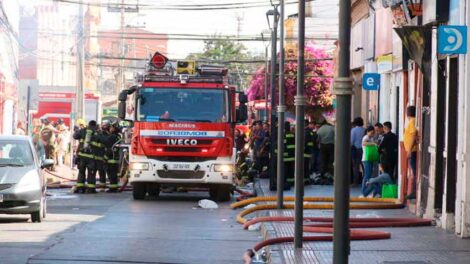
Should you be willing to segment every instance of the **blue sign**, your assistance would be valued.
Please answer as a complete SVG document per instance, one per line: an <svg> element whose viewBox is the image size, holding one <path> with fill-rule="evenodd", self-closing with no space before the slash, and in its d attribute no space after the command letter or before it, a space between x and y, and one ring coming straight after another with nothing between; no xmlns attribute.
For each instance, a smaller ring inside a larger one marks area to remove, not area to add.
<svg viewBox="0 0 470 264"><path fill-rule="evenodd" d="M375 90L379 90L380 86L380 74L376 73L364 73L363 75L362 86L364 90L370 90L374 91Z"/></svg>
<svg viewBox="0 0 470 264"><path fill-rule="evenodd" d="M438 53L443 54L467 54L467 26L438 26Z"/></svg>

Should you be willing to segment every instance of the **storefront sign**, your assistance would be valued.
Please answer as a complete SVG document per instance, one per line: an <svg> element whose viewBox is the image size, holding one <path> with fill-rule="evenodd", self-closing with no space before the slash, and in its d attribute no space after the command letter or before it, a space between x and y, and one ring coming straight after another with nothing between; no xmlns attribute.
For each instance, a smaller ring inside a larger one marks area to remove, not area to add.
<svg viewBox="0 0 470 264"><path fill-rule="evenodd" d="M438 26L438 53L443 54L467 54L467 26Z"/></svg>
<svg viewBox="0 0 470 264"><path fill-rule="evenodd" d="M380 74L376 73L365 73L364 72L362 85L364 90L374 91L379 90L380 86Z"/></svg>
<svg viewBox="0 0 470 264"><path fill-rule="evenodd" d="M381 56L377 58L377 71L378 73L382 73L391 72L392 70L392 66L393 58L392 54L388 54L388 55Z"/></svg>

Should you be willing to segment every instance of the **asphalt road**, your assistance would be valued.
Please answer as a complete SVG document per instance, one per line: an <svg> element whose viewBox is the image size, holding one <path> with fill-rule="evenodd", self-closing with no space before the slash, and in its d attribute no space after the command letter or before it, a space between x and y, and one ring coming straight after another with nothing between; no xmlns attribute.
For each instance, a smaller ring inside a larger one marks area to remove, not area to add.
<svg viewBox="0 0 470 264"><path fill-rule="evenodd" d="M63 190L52 190L48 202L48 217L43 223L31 223L28 217L0 215L0 263L5 264L14 263L52 264L65 263L162 263L171 264L204 263L242 263L242 256L246 249L250 248L261 239L259 232L244 231L235 221L236 211L231 210L228 203L219 204L219 209L205 209L197 208L197 201L208 198L206 193L165 194L157 200L133 201L130 193L109 194L105 193L78 195L70 194Z"/></svg>

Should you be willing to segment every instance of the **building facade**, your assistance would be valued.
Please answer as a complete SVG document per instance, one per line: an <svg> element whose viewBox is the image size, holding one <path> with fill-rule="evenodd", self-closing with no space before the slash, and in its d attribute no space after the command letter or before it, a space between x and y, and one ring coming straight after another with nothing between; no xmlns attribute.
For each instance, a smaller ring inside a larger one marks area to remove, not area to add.
<svg viewBox="0 0 470 264"><path fill-rule="evenodd" d="M469 139L470 115L469 111L470 93L467 88L470 80L469 58L468 54L439 54L438 49L438 27L445 25L469 25L470 1L453 0L371 1L355 0L352 4L351 70L355 81L353 101L353 116L361 116L369 123L391 121L400 138L399 191L399 199L407 204L410 210L420 216L435 219L438 225L462 237L470 237L470 144ZM416 178L410 171L406 153L403 146L403 137L404 127L407 122L406 108L411 105L417 107L416 124L419 135L418 165ZM363 73L377 73L381 75L380 89L376 92L364 91L361 87ZM417 184L416 199L406 200L405 197L411 193L414 180ZM375 43L372 48L366 46L370 43Z"/></svg>
<svg viewBox="0 0 470 264"><path fill-rule="evenodd" d="M18 41L19 23L19 7L16 1L0 1L0 134L13 134L16 127L16 110L18 103L17 95L18 81L18 69L19 47Z"/></svg>

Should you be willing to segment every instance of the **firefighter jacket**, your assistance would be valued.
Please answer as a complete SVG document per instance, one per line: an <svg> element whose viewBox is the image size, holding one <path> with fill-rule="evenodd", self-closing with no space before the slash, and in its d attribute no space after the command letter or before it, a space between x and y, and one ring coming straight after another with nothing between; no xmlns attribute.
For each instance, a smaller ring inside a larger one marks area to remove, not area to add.
<svg viewBox="0 0 470 264"><path fill-rule="evenodd" d="M119 148L114 145L121 140L121 136L119 134L115 133L110 133L105 135L104 135L105 155L105 160L106 158L108 164L117 164L119 160L120 155L119 151L120 152Z"/></svg>
<svg viewBox="0 0 470 264"><path fill-rule="evenodd" d="M91 141L91 145L92 151L94 155L94 159L97 160L104 161L105 154L106 150L105 145L105 140L107 132L103 131L97 131L92 137Z"/></svg>
<svg viewBox="0 0 470 264"><path fill-rule="evenodd" d="M93 128L87 127L76 131L73 136L74 139L79 141L79 145L77 151L79 156L93 159L94 157L93 151L91 145L93 136L97 133L96 132Z"/></svg>
<svg viewBox="0 0 470 264"><path fill-rule="evenodd" d="M317 147L316 148L317 140L317 136L315 132L311 130L307 129L309 130L306 130L305 141L305 148L304 157L307 158L312 158L312 155L314 151Z"/></svg>
<svg viewBox="0 0 470 264"><path fill-rule="evenodd" d="M284 137L284 153L283 158L284 162L291 162L295 160L295 135L291 132L286 132L285 136ZM275 150L276 155L278 152L277 147Z"/></svg>

